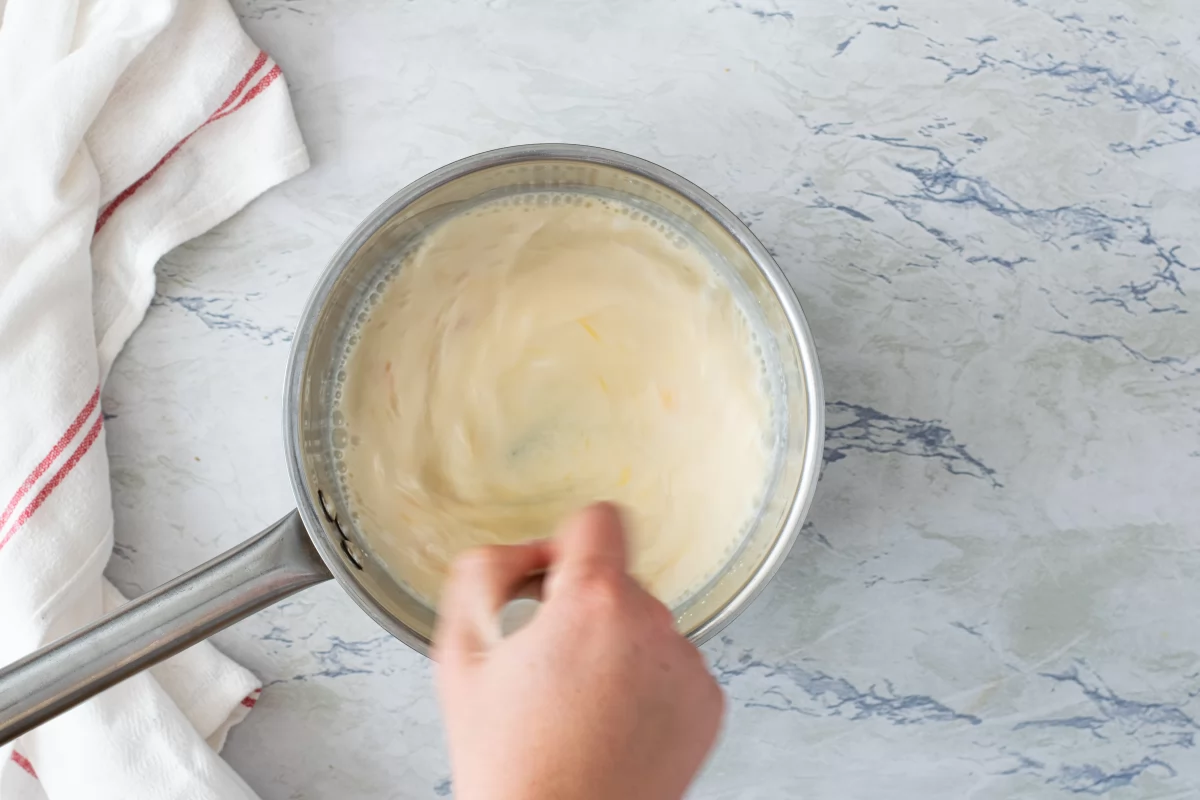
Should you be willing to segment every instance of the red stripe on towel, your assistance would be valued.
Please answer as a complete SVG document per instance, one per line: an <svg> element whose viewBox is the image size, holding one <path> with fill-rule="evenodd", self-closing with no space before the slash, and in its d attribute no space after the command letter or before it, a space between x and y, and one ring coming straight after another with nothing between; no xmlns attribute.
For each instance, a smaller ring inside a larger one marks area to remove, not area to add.
<svg viewBox="0 0 1200 800"><path fill-rule="evenodd" d="M19 502L51 465L62 453L78 432L99 401L100 395L100 390L98 386L87 402L66 431L50 451L34 469L18 489L0 516L0 530L4 526Z"/></svg>
<svg viewBox="0 0 1200 800"><path fill-rule="evenodd" d="M14 750L11 756L11 760L17 764L22 769L35 779L39 778L31 762L22 754Z"/></svg>
<svg viewBox="0 0 1200 800"><path fill-rule="evenodd" d="M52 493L57 486L66 478L88 451L98 437L103 425L103 416L99 415L85 437L72 455L43 487L16 520L13 526L0 541L1 550L17 531L25 524Z"/></svg>
<svg viewBox="0 0 1200 800"><path fill-rule="evenodd" d="M268 58L266 51L260 51L251 66L230 94L214 113L219 113L227 108L239 97L255 74L264 66Z"/></svg>
<svg viewBox="0 0 1200 800"><path fill-rule="evenodd" d="M277 64L231 108L230 105L266 61L266 53L260 51L258 58L229 97L207 120L177 143L144 175L123 191L102 211L97 220L94 233L98 233L120 206L132 196L172 157L177 153L188 140L207 125L234 112L256 97L281 75L281 69Z"/></svg>

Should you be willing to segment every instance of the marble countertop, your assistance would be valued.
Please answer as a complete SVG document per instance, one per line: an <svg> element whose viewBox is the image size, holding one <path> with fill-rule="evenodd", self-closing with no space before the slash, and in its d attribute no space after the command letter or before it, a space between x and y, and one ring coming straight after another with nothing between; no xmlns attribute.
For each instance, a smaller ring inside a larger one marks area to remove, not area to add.
<svg viewBox="0 0 1200 800"><path fill-rule="evenodd" d="M1200 21L1190 0L942 0L611 0L607 2L236 0L247 30L283 67L314 167L163 260L153 307L117 363L104 393L119 540L109 573L126 592L144 591L231 546L292 507L281 442L281 382L292 331L313 282L343 237L387 195L433 168L477 151L524 142L567 141L611 147L656 161L705 186L745 219L776 256L799 295L818 344L829 403L825 466L809 524L778 576L757 602L705 650L730 699L725 734L692 794L696 798L1179 798L1200 796L1200 282ZM216 637L219 646L259 673L267 686L255 712L234 731L225 755L263 798L437 798L452 792L427 662L385 634L333 585L322 585L259 614Z"/></svg>

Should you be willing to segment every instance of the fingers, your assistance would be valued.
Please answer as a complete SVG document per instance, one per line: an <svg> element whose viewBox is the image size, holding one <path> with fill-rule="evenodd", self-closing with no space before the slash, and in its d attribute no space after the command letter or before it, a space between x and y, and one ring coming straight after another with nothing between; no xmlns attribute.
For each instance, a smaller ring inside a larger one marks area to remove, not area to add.
<svg viewBox="0 0 1200 800"><path fill-rule="evenodd" d="M547 603L565 597L588 598L589 602L627 609L635 607L668 627L674 622L669 611L627 576L627 535L618 508L610 503L598 503L575 513L561 524L554 540L516 546L479 548L456 559L442 594L435 643L435 657L443 661L457 654L478 655L501 640L497 613L526 584L532 574L549 569L542 596Z"/></svg>
<svg viewBox="0 0 1200 800"><path fill-rule="evenodd" d="M560 527L552 544L554 552L555 574L564 576L603 575L625 575L627 567L627 551L626 534L619 510L612 503L597 503L581 510L567 519Z"/></svg>
<svg viewBox="0 0 1200 800"><path fill-rule="evenodd" d="M519 545L481 547L463 554L455 560L442 593L435 644L438 659L458 653L470 654L482 651L498 637L498 612L533 575L544 570L550 565L553 555L550 544L544 540Z"/></svg>

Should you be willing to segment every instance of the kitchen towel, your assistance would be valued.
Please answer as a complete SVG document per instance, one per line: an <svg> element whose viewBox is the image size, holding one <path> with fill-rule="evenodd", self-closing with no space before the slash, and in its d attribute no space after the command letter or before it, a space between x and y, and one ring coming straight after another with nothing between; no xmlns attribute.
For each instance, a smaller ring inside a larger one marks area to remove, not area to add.
<svg viewBox="0 0 1200 800"><path fill-rule="evenodd" d="M225 0L0 0L0 389L0 663L7 663L75 629L125 601L101 575L111 551L113 519L100 397L104 377L153 297L155 263L166 251L222 222L266 189L306 169L308 162L279 67L248 39ZM135 800L139 798L254 798L254 793L215 752L256 699L259 685L254 676L204 643L110 690L0 749L0 800Z"/></svg>

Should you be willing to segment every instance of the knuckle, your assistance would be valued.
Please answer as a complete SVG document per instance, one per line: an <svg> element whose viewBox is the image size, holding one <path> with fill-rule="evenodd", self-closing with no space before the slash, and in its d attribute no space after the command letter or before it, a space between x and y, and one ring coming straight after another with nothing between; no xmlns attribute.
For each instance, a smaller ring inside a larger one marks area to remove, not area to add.
<svg viewBox="0 0 1200 800"><path fill-rule="evenodd" d="M594 573L581 576L576 585L576 593L579 599L591 613L610 613L618 611L623 606L624 594L624 588L620 580L615 580L612 576L601 573Z"/></svg>

